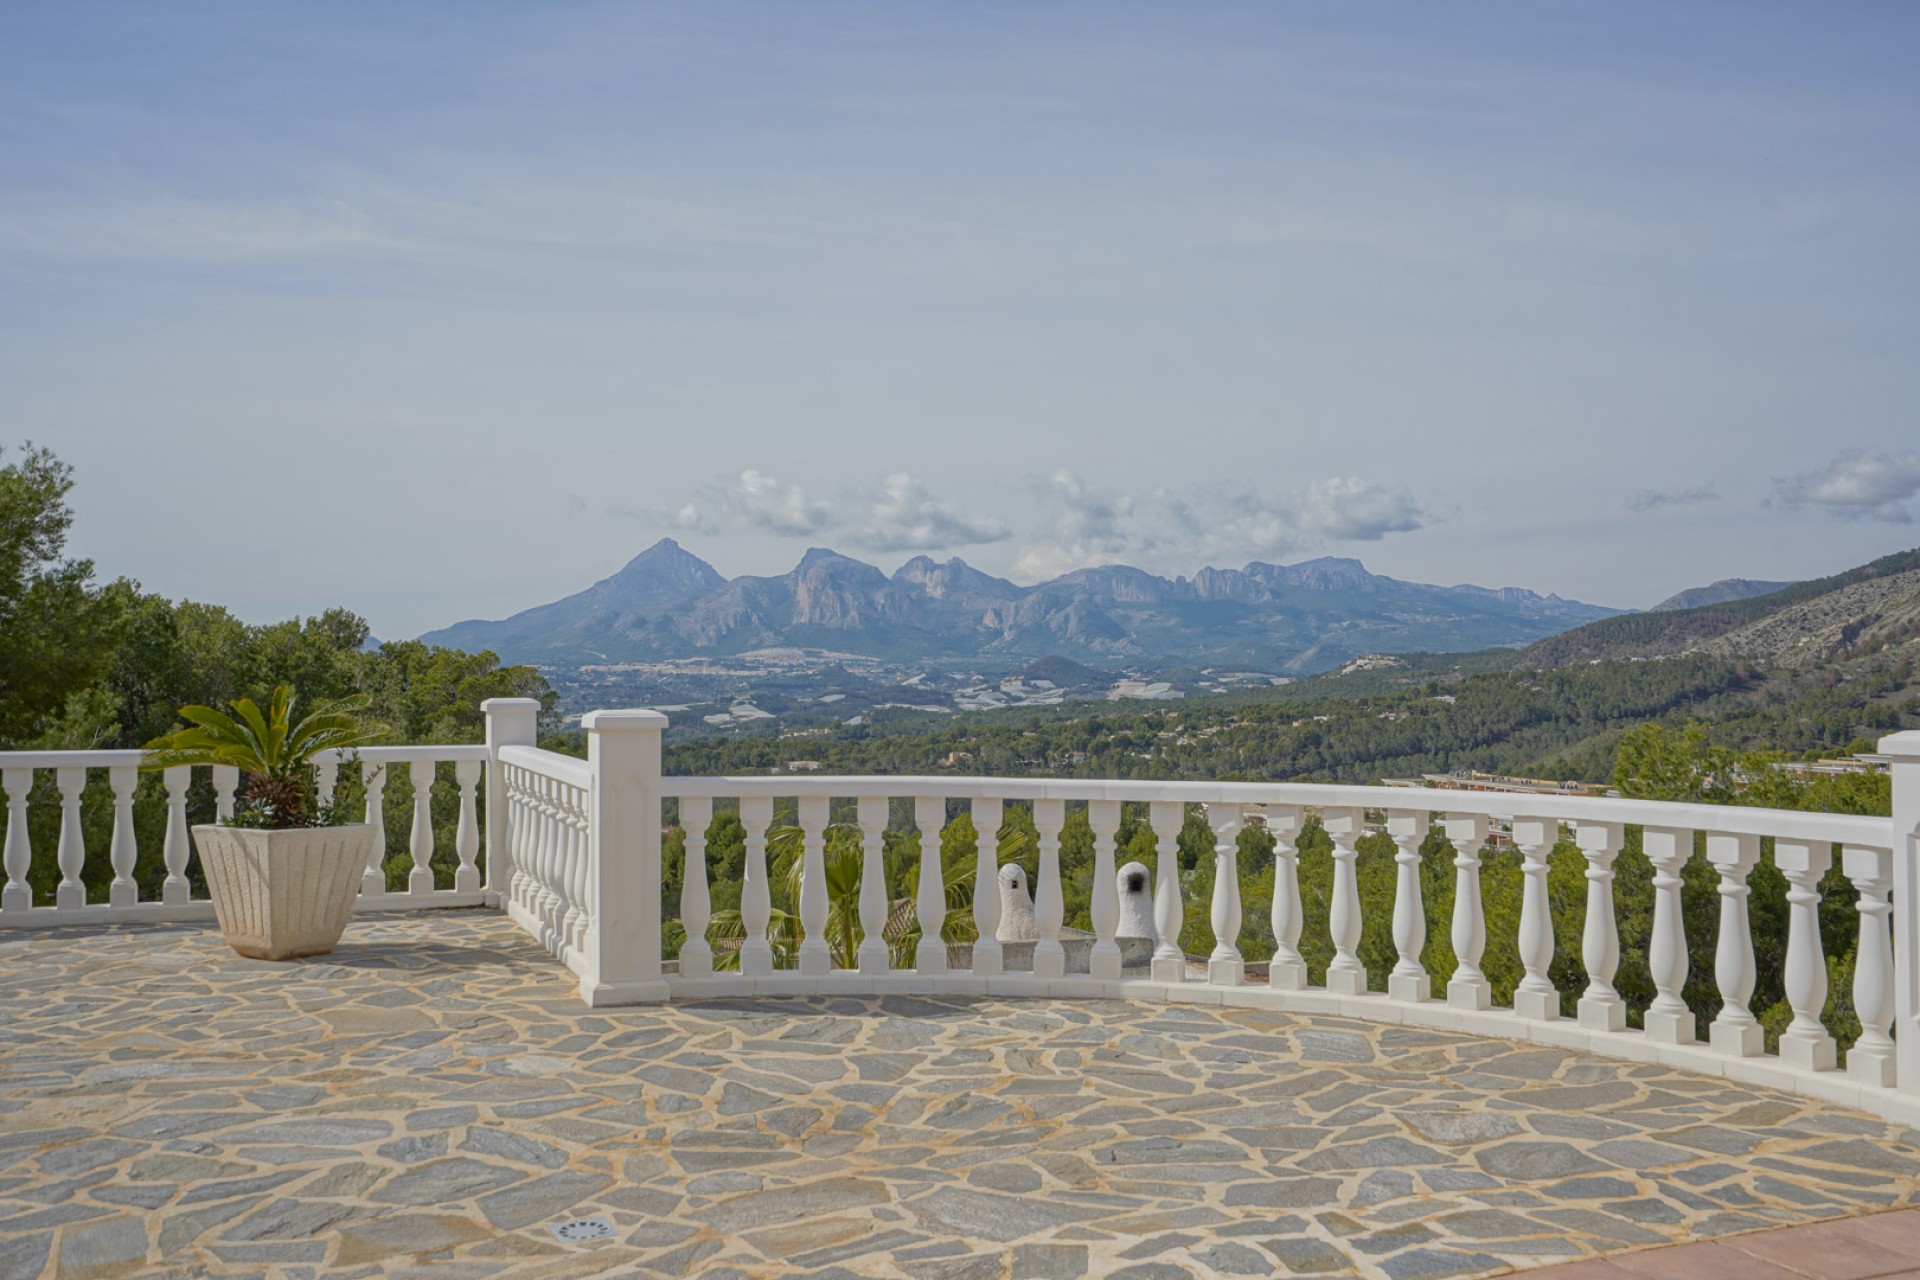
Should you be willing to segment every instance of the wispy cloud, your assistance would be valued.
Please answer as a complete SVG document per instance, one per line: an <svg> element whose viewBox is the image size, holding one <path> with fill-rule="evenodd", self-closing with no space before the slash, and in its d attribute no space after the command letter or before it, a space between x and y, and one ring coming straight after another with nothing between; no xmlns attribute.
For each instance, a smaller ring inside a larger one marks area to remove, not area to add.
<svg viewBox="0 0 1920 1280"><path fill-rule="evenodd" d="M752 468L703 486L690 500L672 511L622 509L615 512L689 531L715 535L755 532L787 537L832 537L849 545L874 552L934 551L1001 541L1011 536L1009 526L995 517L970 515L933 495L924 484L907 472L888 475L877 488L847 487L828 500L811 497L805 488Z"/></svg>
<svg viewBox="0 0 1920 1280"><path fill-rule="evenodd" d="M1624 505L1627 509L1640 512L1652 511L1663 507L1693 505L1722 500L1714 485L1708 484L1684 489L1663 491L1650 489L1639 491L1625 500Z"/></svg>
<svg viewBox="0 0 1920 1280"><path fill-rule="evenodd" d="M1905 503L1920 492L1920 452L1887 453L1863 448L1842 453L1821 469L1776 479L1768 502L1790 507L1819 507L1845 520L1867 519L1904 524L1914 519Z"/></svg>

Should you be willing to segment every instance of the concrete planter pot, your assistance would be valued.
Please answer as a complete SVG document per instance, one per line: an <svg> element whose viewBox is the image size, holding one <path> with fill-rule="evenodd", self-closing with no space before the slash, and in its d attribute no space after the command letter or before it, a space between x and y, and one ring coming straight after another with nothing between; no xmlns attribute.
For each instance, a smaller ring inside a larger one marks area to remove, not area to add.
<svg viewBox="0 0 1920 1280"><path fill-rule="evenodd" d="M210 825L193 827L193 834L218 921L230 946L241 956L274 961L327 953L336 944L351 916L376 830L363 822L344 826L271 830Z"/></svg>

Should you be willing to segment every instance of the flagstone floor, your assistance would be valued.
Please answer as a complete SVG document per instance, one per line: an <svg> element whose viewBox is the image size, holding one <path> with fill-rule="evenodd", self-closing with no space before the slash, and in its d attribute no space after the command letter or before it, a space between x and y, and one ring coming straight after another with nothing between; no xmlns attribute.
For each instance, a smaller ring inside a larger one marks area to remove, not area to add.
<svg viewBox="0 0 1920 1280"><path fill-rule="evenodd" d="M0 935L0 1276L543 1277L628 1276L1144 1279L1260 1275L1473 1276L1769 1228L1920 1202L1920 1133L1848 1110L1652 1066L1473 1037L1245 1010L917 998L718 1002L651 1009L587 1011L568 975L497 913L464 912L357 920L334 955L282 966L236 958L209 928L168 926ZM550 1227L596 1217L605 1238L563 1243Z"/></svg>

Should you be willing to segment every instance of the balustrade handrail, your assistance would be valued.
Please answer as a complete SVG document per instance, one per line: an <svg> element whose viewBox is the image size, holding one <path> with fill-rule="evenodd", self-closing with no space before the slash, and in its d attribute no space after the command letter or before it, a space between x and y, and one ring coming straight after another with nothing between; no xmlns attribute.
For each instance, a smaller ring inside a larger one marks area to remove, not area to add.
<svg viewBox="0 0 1920 1280"><path fill-rule="evenodd" d="M970 775L811 775L665 776L659 781L662 795L684 798L914 797L935 796L952 799L1165 802L1334 809L1354 808L1417 813L1478 815L1501 819L1532 818L1725 833L1833 843L1882 850L1893 847L1891 820L1875 816L1619 798L1465 791L1342 784L1007 778Z"/></svg>
<svg viewBox="0 0 1920 1280"><path fill-rule="evenodd" d="M499 749L499 758L503 763L526 769L540 776L583 789L591 786L592 774L588 761L536 747L526 746L506 746Z"/></svg>

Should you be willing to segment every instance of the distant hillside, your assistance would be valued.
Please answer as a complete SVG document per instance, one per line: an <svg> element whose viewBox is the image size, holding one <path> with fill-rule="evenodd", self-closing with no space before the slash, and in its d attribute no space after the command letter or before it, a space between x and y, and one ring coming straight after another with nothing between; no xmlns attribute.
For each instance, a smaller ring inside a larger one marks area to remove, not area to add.
<svg viewBox="0 0 1920 1280"><path fill-rule="evenodd" d="M1665 612L1697 608L1709 605L1732 602L1774 593L1796 584L1784 581L1778 582L1736 578L1718 580L1708 586L1685 589L1652 606L1650 612Z"/></svg>
<svg viewBox="0 0 1920 1280"><path fill-rule="evenodd" d="M1169 579L1124 564L1088 568L1028 588L979 571L956 559L914 558L892 574L825 548L814 548L786 575L727 579L669 538L646 550L619 572L581 592L496 622L472 620L421 637L432 643L491 650L509 661L564 665L646 662L786 648L826 649L886 660L1060 658L1097 669L1162 664L1213 665L1301 674L1330 669L1369 652L1454 651L1520 645L1618 611L1521 589L1419 584L1370 573L1358 560L1327 557L1286 566L1259 562Z"/></svg>
<svg viewBox="0 0 1920 1280"><path fill-rule="evenodd" d="M1794 584L1772 593L1697 607L1606 618L1534 643L1522 653L1522 663L1537 669L1594 661L1672 657L1691 652L1778 660L1792 652L1804 661L1870 642L1897 641L1920 607L1920 548L1890 555L1841 574ZM1770 628L1756 625L1779 615Z"/></svg>

